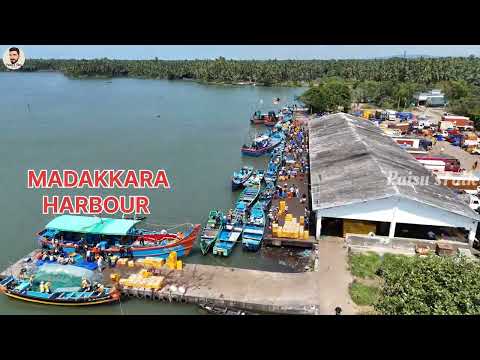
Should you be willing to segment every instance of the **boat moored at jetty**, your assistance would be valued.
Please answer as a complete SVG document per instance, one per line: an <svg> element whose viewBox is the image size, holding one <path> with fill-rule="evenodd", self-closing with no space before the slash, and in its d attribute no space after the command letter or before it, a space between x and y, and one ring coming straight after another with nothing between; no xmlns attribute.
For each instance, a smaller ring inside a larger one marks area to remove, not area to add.
<svg viewBox="0 0 480 360"><path fill-rule="evenodd" d="M250 146L244 145L242 146L241 151L243 155L251 156L256 157L263 155L271 151L276 147L284 140L284 134L280 130L269 135L264 134L255 138Z"/></svg>
<svg viewBox="0 0 480 360"><path fill-rule="evenodd" d="M250 120L251 124L262 124L266 125L267 123L271 123L274 121L276 124L277 119L274 111L270 111L267 113L263 113L260 111L256 111L252 116Z"/></svg>
<svg viewBox="0 0 480 360"><path fill-rule="evenodd" d="M275 125L279 120L276 114L272 111L273 112L269 112L268 117L264 122L264 125L268 127L271 127Z"/></svg>
<svg viewBox="0 0 480 360"><path fill-rule="evenodd" d="M205 256L215 243L217 239L219 234L224 226L224 214L220 211L215 210L211 210L209 214L208 219L206 225L203 230L200 239L200 249Z"/></svg>
<svg viewBox="0 0 480 360"><path fill-rule="evenodd" d="M175 251L178 257L188 256L201 229L200 224L186 224L174 227L178 228L183 227L184 231L170 233L164 229L160 231L136 227L143 220L104 218L89 216L63 215L55 218L46 225L44 230L38 233L38 239L41 246L45 248L54 248L55 241L62 246L65 252L70 253L85 245L94 252L101 250L114 255L128 255L135 258L152 257L167 258L171 252ZM159 225L145 224L154 227Z"/></svg>
<svg viewBox="0 0 480 360"><path fill-rule="evenodd" d="M252 251L257 251L260 247L264 236L265 228L265 213L263 208L261 204L257 202L252 209L249 217L247 220L242 233L242 249Z"/></svg>
<svg viewBox="0 0 480 360"><path fill-rule="evenodd" d="M261 169L256 169L258 170L255 170L250 178L246 181L244 185L245 187L260 186L263 180L265 175L265 171Z"/></svg>
<svg viewBox="0 0 480 360"><path fill-rule="evenodd" d="M240 209L239 203L244 203L246 207L247 208L251 207L253 204L257 199L260 193L261 188L258 184L258 186L253 186L245 188L239 196L237 204L237 209Z"/></svg>
<svg viewBox="0 0 480 360"><path fill-rule="evenodd" d="M236 170L233 174L232 179L232 191L238 190L239 189L243 187L245 183L250 177L253 173L254 169L250 166L244 166L237 172Z"/></svg>
<svg viewBox="0 0 480 360"><path fill-rule="evenodd" d="M8 276L0 280L0 291L11 298L36 303L52 305L71 306L77 306L96 305L110 303L119 301L120 297L120 293L117 289L101 287L94 289L87 289L90 291L85 291L79 287L75 288L58 288L48 292L33 290L33 284L28 280L17 279L15 276Z"/></svg>
<svg viewBox="0 0 480 360"><path fill-rule="evenodd" d="M221 255L227 257L230 255L234 247L239 240L243 230L244 221L243 220L244 214L244 210L240 207L245 206L242 202L241 204L237 203L237 207L233 210L229 210L229 211L226 217L226 221L225 225L220 232L218 236L212 251L214 255Z"/></svg>

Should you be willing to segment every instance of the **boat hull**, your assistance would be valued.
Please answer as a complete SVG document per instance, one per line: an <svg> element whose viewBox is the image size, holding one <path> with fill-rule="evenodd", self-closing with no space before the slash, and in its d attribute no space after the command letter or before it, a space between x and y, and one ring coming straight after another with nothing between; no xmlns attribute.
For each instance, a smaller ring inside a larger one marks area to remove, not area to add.
<svg viewBox="0 0 480 360"><path fill-rule="evenodd" d="M201 236L200 241L200 248L203 255L206 255L212 247L215 244L219 234L223 228L219 228L221 229L217 229L215 234L212 235L214 236L207 237Z"/></svg>
<svg viewBox="0 0 480 360"><path fill-rule="evenodd" d="M255 252L259 250L261 246L261 242L257 243L246 242L242 242L242 248L244 251L248 251Z"/></svg>
<svg viewBox="0 0 480 360"><path fill-rule="evenodd" d="M239 183L235 182L233 182L233 180L231 185L232 191L240 190L244 186L244 182Z"/></svg>
<svg viewBox="0 0 480 360"><path fill-rule="evenodd" d="M81 300L70 300L72 301L59 299L60 300L52 299L42 299L6 290L5 295L13 299L21 300L29 302L47 305L66 306L89 306L105 304L111 303L119 301L119 298L114 298L110 296L101 297L93 299Z"/></svg>
<svg viewBox="0 0 480 360"><path fill-rule="evenodd" d="M184 238L167 245L151 246L131 246L132 256L135 258L154 257L167 258L171 252L175 251L177 253L177 257L184 257L189 255L194 244L199 234L201 228L201 224L196 224L188 235ZM157 234L153 235L144 235L145 239L165 239L175 235L170 234L166 236ZM120 248L116 247L105 248L104 251L116 255L120 254ZM74 252L74 244L62 244L62 246L66 252ZM40 242L49 246L52 247L51 242L46 239L40 240Z"/></svg>
<svg viewBox="0 0 480 360"><path fill-rule="evenodd" d="M265 122L265 120L263 119L250 119L250 122L253 124L257 125L264 124Z"/></svg>
<svg viewBox="0 0 480 360"><path fill-rule="evenodd" d="M267 146L260 149L255 149L248 147L243 147L242 146L241 151L243 155L257 157L261 156L270 152L282 143L282 139L278 139L273 143Z"/></svg>

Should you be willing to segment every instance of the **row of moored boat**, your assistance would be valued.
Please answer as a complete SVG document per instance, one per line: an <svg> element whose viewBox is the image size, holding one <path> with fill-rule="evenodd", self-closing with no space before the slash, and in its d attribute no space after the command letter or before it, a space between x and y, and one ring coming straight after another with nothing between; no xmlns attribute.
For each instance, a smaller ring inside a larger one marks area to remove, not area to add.
<svg viewBox="0 0 480 360"><path fill-rule="evenodd" d="M215 209L210 211L206 224L201 234L200 243L201 252L205 255L211 250L214 255L229 256L237 243L241 240L243 250L256 251L260 248L264 237L267 224L266 217L266 212L270 206L275 190L278 172L282 161L286 135L293 118L293 109L288 107L283 109L278 115L273 112L266 114L256 112L251 120L252 123L273 126L272 130L254 138L250 146L244 145L241 149L242 154L246 156L258 156L269 154L270 159L266 169L255 169L250 166L245 166L234 172L231 181L232 191L242 190L233 208L225 212Z"/></svg>

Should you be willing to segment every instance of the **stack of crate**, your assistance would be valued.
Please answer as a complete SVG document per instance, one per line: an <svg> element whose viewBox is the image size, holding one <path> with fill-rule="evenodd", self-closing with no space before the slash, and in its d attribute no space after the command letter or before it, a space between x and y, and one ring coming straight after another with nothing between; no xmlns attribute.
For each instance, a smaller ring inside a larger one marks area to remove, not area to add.
<svg viewBox="0 0 480 360"><path fill-rule="evenodd" d="M153 276L149 273L147 277L146 270L142 270L139 274L131 274L128 278L124 278L119 280L119 284L126 287L130 287L135 288L157 290L161 289L165 277L159 276Z"/></svg>
<svg viewBox="0 0 480 360"><path fill-rule="evenodd" d="M150 257L146 257L148 258L140 259L137 262L137 263L147 269L160 269L164 264L164 259L160 258Z"/></svg>
<svg viewBox="0 0 480 360"><path fill-rule="evenodd" d="M169 269L173 270L176 268L177 260L177 255L175 251L171 251L166 261L166 264Z"/></svg>
<svg viewBox="0 0 480 360"><path fill-rule="evenodd" d="M304 230L304 216L300 217L300 221L297 223L297 219L292 216L292 214L286 214L285 218L285 222L283 227L279 226L276 222L272 224L272 234L274 237L283 238L304 239L308 239L309 233Z"/></svg>
<svg viewBox="0 0 480 360"><path fill-rule="evenodd" d="M279 200L279 215L280 215L286 212L286 202L285 200L281 200L280 202Z"/></svg>

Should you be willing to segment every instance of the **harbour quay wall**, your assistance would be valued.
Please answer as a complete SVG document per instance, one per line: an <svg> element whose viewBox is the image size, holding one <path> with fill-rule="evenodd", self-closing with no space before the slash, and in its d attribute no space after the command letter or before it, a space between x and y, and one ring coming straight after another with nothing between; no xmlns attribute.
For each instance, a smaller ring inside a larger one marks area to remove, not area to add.
<svg viewBox="0 0 480 360"><path fill-rule="evenodd" d="M125 288L121 291L127 296L165 301L199 304L207 304L256 312L284 314L320 314L321 310L318 304L320 298L317 279L314 272L298 273L282 273L197 264L186 264L183 270L162 271L162 276L165 276L165 286L158 291L130 288ZM171 285L175 285L177 289L181 287L185 289L184 293L169 290Z"/></svg>
<svg viewBox="0 0 480 360"><path fill-rule="evenodd" d="M155 291L143 289L127 288L120 289L124 295L154 301L154 300L197 304L208 304L255 312L283 314L312 314L332 313L331 309L321 309L319 305L321 294L317 272L293 273L283 273L198 264L186 264L182 270L161 269L161 275L165 277L165 285L161 290ZM25 265L25 260L34 257L40 250L35 250L5 269L1 274L18 276ZM118 271L125 277L129 273L138 273L140 267L130 268L113 268L105 272L105 284L110 282L108 274ZM184 293L170 291L171 284L178 288L182 287L186 289Z"/></svg>

